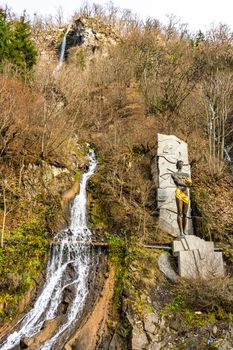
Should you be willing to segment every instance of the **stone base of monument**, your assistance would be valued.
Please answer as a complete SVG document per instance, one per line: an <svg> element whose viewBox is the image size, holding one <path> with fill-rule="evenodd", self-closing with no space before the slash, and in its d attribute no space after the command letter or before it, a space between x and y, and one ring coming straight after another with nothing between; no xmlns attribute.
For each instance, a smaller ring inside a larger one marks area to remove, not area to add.
<svg viewBox="0 0 233 350"><path fill-rule="evenodd" d="M178 257L178 264L179 274L181 277L196 278L207 278L220 277L224 276L224 268L223 261L222 252L214 252L214 243L206 241L194 235L187 235L185 236L180 236L177 240L173 241L173 255Z"/></svg>

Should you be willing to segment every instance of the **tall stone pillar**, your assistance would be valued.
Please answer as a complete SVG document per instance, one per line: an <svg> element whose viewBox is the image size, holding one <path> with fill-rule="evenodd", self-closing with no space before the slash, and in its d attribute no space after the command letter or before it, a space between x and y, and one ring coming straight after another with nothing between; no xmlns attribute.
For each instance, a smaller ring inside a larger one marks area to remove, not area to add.
<svg viewBox="0 0 233 350"><path fill-rule="evenodd" d="M176 165L177 160L182 160L184 164L183 168L183 172L188 173L191 177L188 159L188 148L186 143L173 135L158 134L157 163L158 172L157 185L157 206L159 213L159 228L175 237L179 236L179 230L177 222L177 208L175 198L176 187L171 176L173 172L177 172ZM193 234L192 222L190 213L191 211L189 206L186 234Z"/></svg>

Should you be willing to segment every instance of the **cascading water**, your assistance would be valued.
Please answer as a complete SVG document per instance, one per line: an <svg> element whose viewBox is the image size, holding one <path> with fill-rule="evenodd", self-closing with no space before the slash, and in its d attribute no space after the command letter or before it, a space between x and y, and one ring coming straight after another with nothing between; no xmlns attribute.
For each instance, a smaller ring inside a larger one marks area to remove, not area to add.
<svg viewBox="0 0 233 350"><path fill-rule="evenodd" d="M91 248L86 244L81 244L91 241L92 234L87 225L87 215L86 210L87 198L86 189L87 181L94 172L97 164L93 150L90 150L88 155L89 163L89 170L82 176L79 194L75 197L71 212L71 221L69 229L61 232L55 237L56 243L51 245L50 259L48 263L46 280L43 289L32 310L28 312L24 318L20 321L19 330L12 333L0 347L1 350L9 350L19 344L22 337L32 337L41 330L45 321L53 319L57 314L59 306L61 302L64 291L70 288L74 288L74 296L67 310L63 324L57 330L49 340L40 345L39 349L43 350L47 350L51 349L61 335L63 335L80 316L85 304L85 301L88 294L88 277L90 272L91 260ZM72 279L68 270L72 269L74 278ZM55 350L61 349L57 344Z"/></svg>
<svg viewBox="0 0 233 350"><path fill-rule="evenodd" d="M230 162L231 162L231 158L229 153L228 148L226 145L224 148L224 155L226 160Z"/></svg>
<svg viewBox="0 0 233 350"><path fill-rule="evenodd" d="M70 30L71 26L71 24L69 24L64 36L63 39L61 47L60 55L59 60L59 62L54 72L54 73L60 70L63 64L65 56L66 42L67 36Z"/></svg>
<svg viewBox="0 0 233 350"><path fill-rule="evenodd" d="M229 150L227 146L225 146L224 149L224 158L228 161L230 168L232 175L233 173L233 161L230 154Z"/></svg>

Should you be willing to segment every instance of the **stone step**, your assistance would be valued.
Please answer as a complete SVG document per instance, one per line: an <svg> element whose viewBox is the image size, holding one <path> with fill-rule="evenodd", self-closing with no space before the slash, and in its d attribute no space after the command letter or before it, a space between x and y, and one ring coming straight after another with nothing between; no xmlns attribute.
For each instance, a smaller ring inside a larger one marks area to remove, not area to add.
<svg viewBox="0 0 233 350"><path fill-rule="evenodd" d="M185 235L187 236L182 236L175 240L172 245L173 255L178 257L178 263L179 275L182 277L198 278L199 277L204 278L217 277L224 276L224 267L222 253L219 248L214 248L214 242L204 240L194 235Z"/></svg>
<svg viewBox="0 0 233 350"><path fill-rule="evenodd" d="M201 251L210 252L214 251L214 243L210 241L206 241L194 235L185 235L187 236L182 236L177 240L173 241L173 253L175 256L181 251L191 250L195 250L197 249Z"/></svg>

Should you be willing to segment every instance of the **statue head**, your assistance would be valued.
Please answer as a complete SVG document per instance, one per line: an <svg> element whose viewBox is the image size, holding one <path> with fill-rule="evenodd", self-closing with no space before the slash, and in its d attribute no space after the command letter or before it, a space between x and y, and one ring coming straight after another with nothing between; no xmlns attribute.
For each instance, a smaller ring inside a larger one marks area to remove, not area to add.
<svg viewBox="0 0 233 350"><path fill-rule="evenodd" d="M176 166L177 170L181 170L184 164L182 160L178 160L176 163Z"/></svg>

